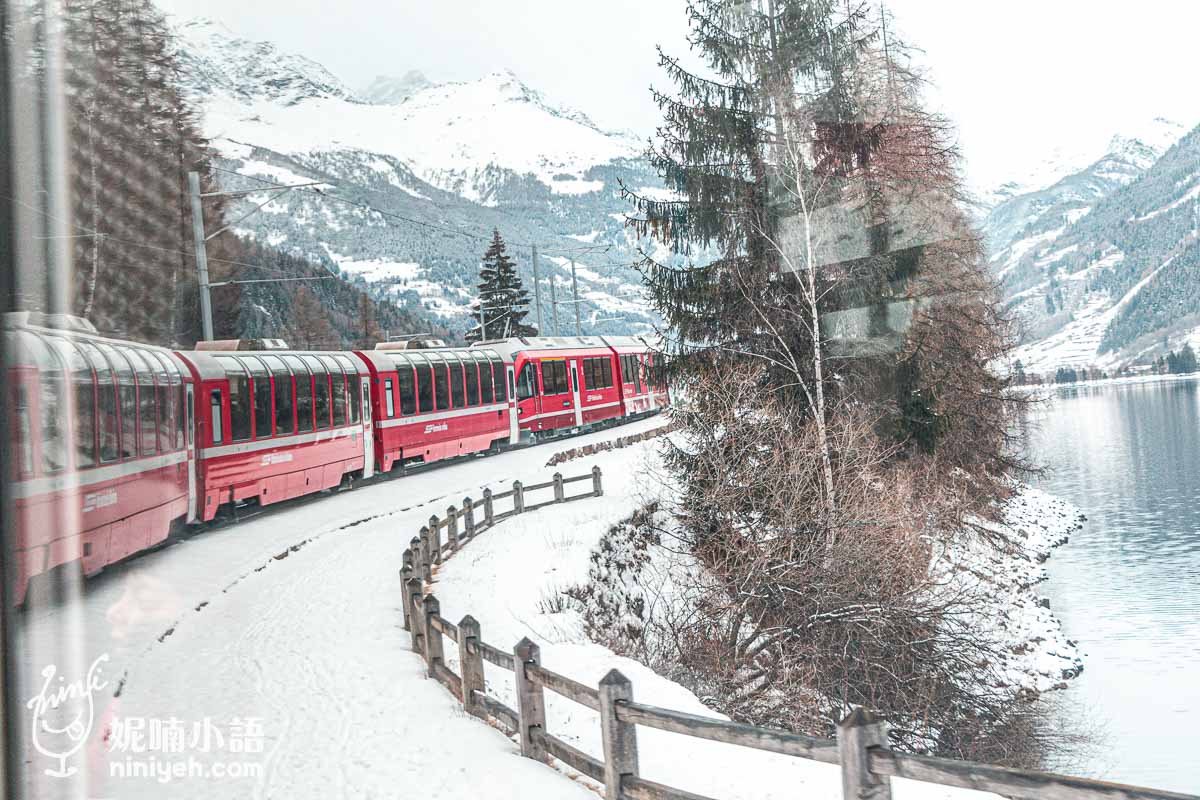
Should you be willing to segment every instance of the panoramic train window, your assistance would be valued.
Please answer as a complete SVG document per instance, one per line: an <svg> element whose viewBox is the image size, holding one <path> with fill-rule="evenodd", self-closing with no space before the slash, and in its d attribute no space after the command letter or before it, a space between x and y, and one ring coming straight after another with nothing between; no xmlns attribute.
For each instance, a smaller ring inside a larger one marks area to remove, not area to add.
<svg viewBox="0 0 1200 800"><path fill-rule="evenodd" d="M81 469L95 466L98 460L96 398L96 387L93 371L87 360L79 349L74 349L74 355L69 360L71 367L73 390L76 415L74 433L76 468Z"/></svg>
<svg viewBox="0 0 1200 800"><path fill-rule="evenodd" d="M21 476L31 475L33 470L33 442L29 393L25 384L19 383L15 386L14 410L17 421L17 437L20 444L19 453L18 471Z"/></svg>
<svg viewBox="0 0 1200 800"><path fill-rule="evenodd" d="M434 384L432 367L427 363L423 357L418 358L414 353L413 358L416 364L415 371L420 414L433 411L433 398Z"/></svg>
<svg viewBox="0 0 1200 800"><path fill-rule="evenodd" d="M397 366L398 391L400 404L400 412L402 416L408 416L416 413L416 392L413 368L406 362L399 362Z"/></svg>
<svg viewBox="0 0 1200 800"><path fill-rule="evenodd" d="M315 356L305 355L303 359L312 372L314 381L314 411L317 430L324 430L331 427L331 413L330 380L327 369Z"/></svg>
<svg viewBox="0 0 1200 800"><path fill-rule="evenodd" d="M346 379L346 389L350 412L350 423L357 424L362 420L362 394L359 383L359 376L353 362L348 356L337 354L333 357L342 368Z"/></svg>
<svg viewBox="0 0 1200 800"><path fill-rule="evenodd" d="M155 399L158 421L158 451L164 453L169 452L173 449L174 441L173 431L174 427L173 416L174 405L169 376L173 369L168 367L168 363L162 355L153 351L143 351L142 355L147 360L155 374Z"/></svg>
<svg viewBox="0 0 1200 800"><path fill-rule="evenodd" d="M480 402L479 381L479 369L477 364L472 360L464 363L466 379L466 404L471 407L478 406Z"/></svg>
<svg viewBox="0 0 1200 800"><path fill-rule="evenodd" d="M504 362L498 358L491 361L493 380L495 391L495 398L496 402L507 402L511 392L510 387L511 379L506 377L506 368Z"/></svg>
<svg viewBox="0 0 1200 800"><path fill-rule="evenodd" d="M445 410L450 407L450 376L449 365L443 362L434 365L435 388L435 404L438 411Z"/></svg>
<svg viewBox="0 0 1200 800"><path fill-rule="evenodd" d="M277 435L288 435L295 433L295 388L293 382L293 377L287 365L280 357L271 355L264 355L262 359L271 371L274 389L275 427Z"/></svg>
<svg viewBox="0 0 1200 800"><path fill-rule="evenodd" d="M141 447L141 455L146 456L154 455L157 449L156 384L152 369L141 351L133 349L125 351L134 365L138 386L138 412Z"/></svg>
<svg viewBox="0 0 1200 800"><path fill-rule="evenodd" d="M243 366L237 359L219 356L215 358L224 368L229 384L229 429L231 442L248 441L252 435L253 401L250 388L250 380Z"/></svg>
<svg viewBox="0 0 1200 800"><path fill-rule="evenodd" d="M118 349L107 345L99 345L113 364L118 384L120 428L119 453L122 459L136 458L137 453L137 407L136 386L133 369L128 360Z"/></svg>
<svg viewBox="0 0 1200 800"><path fill-rule="evenodd" d="M483 360L478 364L479 374L480 399L482 404L487 405L491 404L495 402L495 396L491 362L487 360Z"/></svg>
<svg viewBox="0 0 1200 800"><path fill-rule="evenodd" d="M274 412L271 383L268 370L258 358L251 356L245 356L238 358L251 376L253 389L254 427L254 438L271 438L274 433Z"/></svg>
<svg viewBox="0 0 1200 800"><path fill-rule="evenodd" d="M313 380L308 368L298 356L290 355L280 356L293 373L295 384L296 430L299 434L313 431L314 404L313 399Z"/></svg>
<svg viewBox="0 0 1200 800"><path fill-rule="evenodd" d="M318 357L327 369L330 375L331 391L331 401L334 423L334 427L342 427L348 423L348 411L345 376L339 364L330 356L323 355Z"/></svg>
<svg viewBox="0 0 1200 800"><path fill-rule="evenodd" d="M466 406L465 393L464 389L465 381L465 368L461 361L454 360L449 363L449 373L453 403L454 408L462 408Z"/></svg>
<svg viewBox="0 0 1200 800"><path fill-rule="evenodd" d="M90 362L96 375L96 414L98 443L101 463L114 462L119 456L117 447L118 431L116 390L112 372L109 362L99 350L89 343L80 341L80 348Z"/></svg>

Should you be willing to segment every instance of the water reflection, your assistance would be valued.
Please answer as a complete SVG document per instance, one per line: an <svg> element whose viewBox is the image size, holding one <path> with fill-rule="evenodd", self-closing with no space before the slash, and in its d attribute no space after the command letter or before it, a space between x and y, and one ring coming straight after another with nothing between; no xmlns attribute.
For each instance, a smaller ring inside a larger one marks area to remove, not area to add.
<svg viewBox="0 0 1200 800"><path fill-rule="evenodd" d="M1200 503L1200 387L1195 380L1118 385L1082 386L1061 389L1040 415L1030 440L1034 457L1050 469L1040 485L1078 504L1090 520L1049 562L1050 581L1045 588L1070 637L1077 639L1087 656L1085 672L1068 693L1067 709L1099 718L1106 728L1105 748L1085 766L1090 774L1177 791L1200 792L1194 718L1200 711Z"/></svg>

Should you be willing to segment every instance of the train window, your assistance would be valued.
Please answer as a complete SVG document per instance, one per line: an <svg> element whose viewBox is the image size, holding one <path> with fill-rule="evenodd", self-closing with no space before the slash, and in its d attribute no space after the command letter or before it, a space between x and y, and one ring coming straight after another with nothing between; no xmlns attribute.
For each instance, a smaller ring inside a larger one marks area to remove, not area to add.
<svg viewBox="0 0 1200 800"><path fill-rule="evenodd" d="M218 444L222 442L223 438L223 427L222 402L221 391L218 389L213 389L210 394L211 425L212 429L212 440L213 444Z"/></svg>
<svg viewBox="0 0 1200 800"><path fill-rule="evenodd" d="M185 430L190 432L193 428L190 412L187 408L187 392L185 384L179 383L172 386L175 399L175 410L173 418L175 443L175 450L182 450L185 446Z"/></svg>
<svg viewBox="0 0 1200 800"><path fill-rule="evenodd" d="M120 435L117 444L118 458L132 458L136 456L137 411L136 390L133 370L129 362L119 351L108 345L98 345L104 353L113 367L117 379L118 413L120 421Z"/></svg>
<svg viewBox="0 0 1200 800"><path fill-rule="evenodd" d="M48 473L61 471L66 465L67 449L65 415L62 401L65 397L66 383L65 377L59 370L42 368L40 375L40 394L39 401L40 435L42 470Z"/></svg>
<svg viewBox="0 0 1200 800"><path fill-rule="evenodd" d="M362 420L362 396L359 386L359 373L354 363L348 356L340 355L332 356L342 368L346 377L347 396L349 401L350 415L350 423L357 424Z"/></svg>
<svg viewBox="0 0 1200 800"><path fill-rule="evenodd" d="M415 369L419 407L420 413L427 413L433 410L433 374L431 366L424 364L418 364Z"/></svg>
<svg viewBox="0 0 1200 800"><path fill-rule="evenodd" d="M487 405L491 404L495 402L495 396L492 369L492 365L490 361L484 361L479 364L480 390L480 399L482 404Z"/></svg>
<svg viewBox="0 0 1200 800"><path fill-rule="evenodd" d="M449 365L443 364L436 364L434 368L435 386L435 401L436 409L440 411L450 407L450 380Z"/></svg>
<svg viewBox="0 0 1200 800"><path fill-rule="evenodd" d="M570 391L565 361L560 360L542 361L542 388L545 395L563 394Z"/></svg>
<svg viewBox="0 0 1200 800"><path fill-rule="evenodd" d="M20 445L20 452L19 473L24 476L31 475L33 468L33 442L31 420L31 412L27 388L24 384L18 383L15 388L15 399L14 404L17 422L17 434Z"/></svg>
<svg viewBox="0 0 1200 800"><path fill-rule="evenodd" d="M92 368L79 350L66 340L53 340L60 354L64 359L70 374L75 412L73 416L75 464L77 469L91 467L97 464L95 390Z"/></svg>
<svg viewBox="0 0 1200 800"><path fill-rule="evenodd" d="M253 379L254 393L255 437L261 438L274 436L275 408L272 393L271 378L265 373L255 375Z"/></svg>
<svg viewBox="0 0 1200 800"><path fill-rule="evenodd" d="M261 358L271 372L274 388L275 429L277 436L295 433L295 390L291 372L282 359L276 356L266 355Z"/></svg>
<svg viewBox="0 0 1200 800"><path fill-rule="evenodd" d="M385 408L385 417L389 419L395 417L394 396L393 392L394 390L393 380L389 378L384 380L384 388L383 392Z"/></svg>
<svg viewBox="0 0 1200 800"><path fill-rule="evenodd" d="M491 361L494 387L495 387L495 398L496 402L506 402L511 394L515 394L515 389L511 384L511 378L506 380L506 369L503 361L497 359Z"/></svg>
<svg viewBox="0 0 1200 800"><path fill-rule="evenodd" d="M156 384L151 369L139 351L132 349L127 349L122 352L128 357L134 366L137 383L137 398L138 420L140 428L141 456L153 456L157 450L157 433L158 427L156 409Z"/></svg>
<svg viewBox="0 0 1200 800"><path fill-rule="evenodd" d="M317 430L325 430L331 426L331 412L330 383L327 370L322 363L312 356L302 356L305 362L312 372L314 377L314 385L313 404Z"/></svg>
<svg viewBox="0 0 1200 800"><path fill-rule="evenodd" d="M400 365L397 372L398 388L400 404L400 412L402 416L408 416L414 414L417 409L416 389L413 368L407 365Z"/></svg>
<svg viewBox="0 0 1200 800"><path fill-rule="evenodd" d="M465 388L465 370L462 362L457 362L449 364L449 371L453 404L455 408L462 408L466 406Z"/></svg>
<svg viewBox="0 0 1200 800"><path fill-rule="evenodd" d="M348 409L345 376L340 366L331 356L318 356L330 374L331 392L331 406L333 414L333 426L338 427L345 426L348 422Z"/></svg>
<svg viewBox="0 0 1200 800"><path fill-rule="evenodd" d="M110 365L101 352L89 343L80 341L78 346L90 362L96 375L97 401L97 430L100 458L101 462L112 462L118 457L117 448L118 427L117 422L115 390Z"/></svg>
<svg viewBox="0 0 1200 800"><path fill-rule="evenodd" d="M466 401L468 406L478 406L480 402L479 381L479 370L477 364L472 361L465 364L466 380Z"/></svg>
<svg viewBox="0 0 1200 800"><path fill-rule="evenodd" d="M252 434L253 401L251 395L250 380L242 363L231 357L219 357L215 358L225 371L229 384L229 432L231 441L245 441L250 439Z"/></svg>
<svg viewBox="0 0 1200 800"><path fill-rule="evenodd" d="M530 361L525 363L517 380L516 397L518 401L525 400L533 397L537 395L536 380L536 367L535 363Z"/></svg>
<svg viewBox="0 0 1200 800"><path fill-rule="evenodd" d="M296 397L297 433L305 433L313 431L314 408L313 380L309 370L304 362L298 356L283 356L284 359L295 375Z"/></svg>

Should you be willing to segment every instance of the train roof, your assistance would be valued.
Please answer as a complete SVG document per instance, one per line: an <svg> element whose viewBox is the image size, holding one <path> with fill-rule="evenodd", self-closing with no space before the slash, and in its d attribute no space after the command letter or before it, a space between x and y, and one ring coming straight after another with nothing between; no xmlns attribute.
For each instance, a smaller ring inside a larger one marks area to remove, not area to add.
<svg viewBox="0 0 1200 800"><path fill-rule="evenodd" d="M334 357L344 366L347 360L351 363L358 374L369 374L368 368L356 354L350 351L314 351L292 350L263 350L259 351L194 351L182 352L178 354L183 360L192 365L201 380L218 380L226 377L226 372L219 359L272 356L321 356Z"/></svg>
<svg viewBox="0 0 1200 800"><path fill-rule="evenodd" d="M142 356L153 371L161 371L166 361L181 377L188 374L185 364L168 348L116 339L99 335L93 326L84 320L66 315L45 315L24 312L4 315L4 342L7 366L35 367L39 369L82 369L89 363L102 367L105 361L113 362L113 350L124 355L132 351L137 355L127 357L135 371L142 371L146 366L140 362ZM129 369L124 363L110 363L111 367L119 372ZM31 321L46 322L50 325L31 324Z"/></svg>
<svg viewBox="0 0 1200 800"><path fill-rule="evenodd" d="M402 365L413 366L431 363L441 363L447 360L482 361L501 358L501 354L495 348L486 347L482 348L427 348L408 350L377 350L359 352L362 356L366 357L379 369L393 369Z"/></svg>
<svg viewBox="0 0 1200 800"><path fill-rule="evenodd" d="M531 351L545 352L558 350L611 349L627 352L651 348L649 342L639 336L572 336L570 337L516 337L500 340L491 340L473 344L471 348L489 348L501 354L508 361L512 361L517 353Z"/></svg>

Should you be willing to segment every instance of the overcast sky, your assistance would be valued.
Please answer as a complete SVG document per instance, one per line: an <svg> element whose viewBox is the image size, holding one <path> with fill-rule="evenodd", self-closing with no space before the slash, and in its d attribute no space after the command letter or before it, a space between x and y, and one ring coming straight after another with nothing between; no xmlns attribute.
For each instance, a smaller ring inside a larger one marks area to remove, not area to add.
<svg viewBox="0 0 1200 800"><path fill-rule="evenodd" d="M1098 152L1114 133L1137 130L1159 115L1193 126L1200 122L1200 95L1195 84L1200 4L1194 0L1001 0L892 0L903 36L926 52L923 60L936 84L936 101L958 124L972 182L983 185L998 182L1047 157L1055 148ZM244 37L268 40L320 62L357 89L379 74L399 75L416 68L435 81L470 80L496 68L510 68L528 84L591 115L602 126L650 134L659 118L648 92L649 84L666 84L656 64L655 45L677 54L687 54L684 0L336 0L158 0L165 9L182 18L204 15L217 19Z"/></svg>

